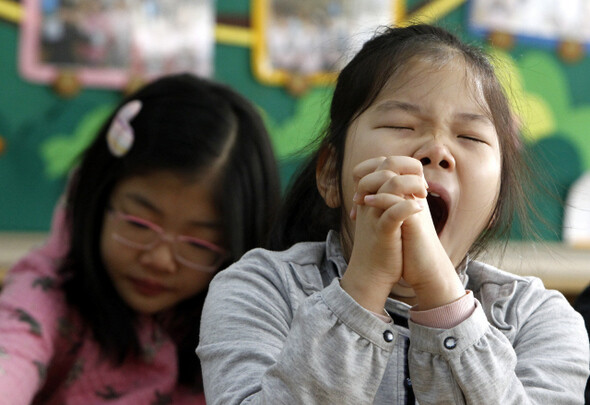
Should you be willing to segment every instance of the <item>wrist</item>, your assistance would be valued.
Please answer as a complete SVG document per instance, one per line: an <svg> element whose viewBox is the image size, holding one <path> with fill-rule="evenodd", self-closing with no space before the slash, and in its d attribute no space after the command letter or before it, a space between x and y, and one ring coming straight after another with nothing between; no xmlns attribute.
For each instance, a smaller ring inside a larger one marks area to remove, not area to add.
<svg viewBox="0 0 590 405"><path fill-rule="evenodd" d="M416 294L417 308L422 311L428 310L446 305L459 299L465 295L466 291L458 275L455 272L451 277L443 278L429 282L414 288Z"/></svg>
<svg viewBox="0 0 590 405"><path fill-rule="evenodd" d="M340 281L340 287L360 305L367 310L377 313L382 313L388 296L391 290L393 283L389 281L386 277L382 277L372 274L368 274L349 266L345 273Z"/></svg>

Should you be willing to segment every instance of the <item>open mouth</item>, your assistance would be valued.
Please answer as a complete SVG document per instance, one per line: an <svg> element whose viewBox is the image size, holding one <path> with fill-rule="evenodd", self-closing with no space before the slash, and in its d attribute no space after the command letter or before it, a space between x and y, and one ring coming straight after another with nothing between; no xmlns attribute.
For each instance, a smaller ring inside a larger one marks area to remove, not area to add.
<svg viewBox="0 0 590 405"><path fill-rule="evenodd" d="M448 208L444 200L437 193L429 192L427 196L427 201L431 215L437 235L440 235L447 221L448 217Z"/></svg>

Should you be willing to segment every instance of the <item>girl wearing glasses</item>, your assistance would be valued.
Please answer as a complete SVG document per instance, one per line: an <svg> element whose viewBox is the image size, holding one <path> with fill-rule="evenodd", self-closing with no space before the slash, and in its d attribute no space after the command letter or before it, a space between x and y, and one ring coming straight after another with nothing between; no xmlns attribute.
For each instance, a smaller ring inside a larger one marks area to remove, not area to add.
<svg viewBox="0 0 590 405"><path fill-rule="evenodd" d="M48 243L21 260L10 272L0 298L0 398L10 404L49 403L104 403L123 404L204 403L199 360L194 352L199 334L200 313L209 282L215 273L255 246L262 246L279 200L279 180L271 145L261 119L250 103L227 87L186 74L166 77L151 83L123 101L84 154L78 169L74 172L64 205L57 207Z"/></svg>

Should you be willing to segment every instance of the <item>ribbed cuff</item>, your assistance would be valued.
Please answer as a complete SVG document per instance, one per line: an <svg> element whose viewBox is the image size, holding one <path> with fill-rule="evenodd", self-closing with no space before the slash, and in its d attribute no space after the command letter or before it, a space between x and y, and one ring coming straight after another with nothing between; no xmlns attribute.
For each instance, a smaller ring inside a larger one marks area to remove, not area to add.
<svg viewBox="0 0 590 405"><path fill-rule="evenodd" d="M468 318L475 311L475 301L472 292L468 290L464 296L451 303L433 309L422 311L418 310L416 306L410 310L410 319L416 323L424 326L443 329L449 329L456 326Z"/></svg>

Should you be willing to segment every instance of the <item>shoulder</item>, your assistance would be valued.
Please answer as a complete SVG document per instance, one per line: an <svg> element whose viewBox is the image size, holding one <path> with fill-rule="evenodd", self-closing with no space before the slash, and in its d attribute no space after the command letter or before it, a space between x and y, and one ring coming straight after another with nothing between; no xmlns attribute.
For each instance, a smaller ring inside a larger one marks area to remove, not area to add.
<svg viewBox="0 0 590 405"><path fill-rule="evenodd" d="M299 243L284 251L272 251L259 248L249 251L238 261L216 275L212 284L227 283L233 280L249 280L262 279L274 284L282 284L297 280L305 284L312 284L321 283L321 278L319 274L319 270L325 254L325 242L304 242Z"/></svg>
<svg viewBox="0 0 590 405"><path fill-rule="evenodd" d="M57 273L58 260L47 255L42 248L30 253L19 261L7 274L0 296L0 311L2 316L27 326L33 334L46 337L53 336L57 327L57 320L69 313L62 285L62 279Z"/></svg>
<svg viewBox="0 0 590 405"><path fill-rule="evenodd" d="M533 276L523 276L514 274L497 268L488 264L476 261L469 262L467 270L468 280L468 288L472 290L476 297L481 296L494 302L501 300L523 300L532 301L537 301L540 303L547 299L556 298L565 300L562 294L558 291L546 289L541 279Z"/></svg>
<svg viewBox="0 0 590 405"><path fill-rule="evenodd" d="M260 248L253 249L245 254L236 264L242 263L255 262L259 260L266 263L273 263L275 264L286 263L298 266L317 265L322 259L325 254L326 242L302 242L294 245L288 249L283 251L273 251Z"/></svg>
<svg viewBox="0 0 590 405"><path fill-rule="evenodd" d="M12 278L18 277L22 274L31 274L48 278L58 279L58 270L62 263L69 247L68 236L68 231L66 223L66 212L63 203L59 202L55 208L50 232L46 240L38 246L36 246L24 256L18 260L14 266L10 269L7 275L8 281Z"/></svg>
<svg viewBox="0 0 590 405"><path fill-rule="evenodd" d="M491 323L503 330L515 332L525 323L534 317L550 317L557 323L566 322L578 317L569 303L559 291L546 289L541 279L531 276L524 276L516 275L481 262L473 261L468 265L467 274L469 278L467 288L472 290L475 297L479 300L486 315ZM548 319L544 324L548 326L551 322Z"/></svg>
<svg viewBox="0 0 590 405"><path fill-rule="evenodd" d="M203 315L205 318L209 311L218 312L223 308L232 308L237 311L239 307L245 311L265 309L283 312L287 316L295 310L303 299L323 288L320 268L325 252L325 242L303 242L295 245L287 250L279 252L257 248L246 253L240 260L218 273L210 284Z"/></svg>
<svg viewBox="0 0 590 405"><path fill-rule="evenodd" d="M508 287L505 286L517 286L520 288L526 288L532 285L542 284L541 280L535 277L529 276L523 276L511 273L485 263L477 261L472 261L468 264L466 272L469 278L468 284L471 289L475 292L479 290L497 290Z"/></svg>
<svg viewBox="0 0 590 405"><path fill-rule="evenodd" d="M29 301L34 297L53 297L55 300L63 295L62 285L63 279L58 272L60 260L48 256L40 249L30 253L18 261L9 271L6 276L2 291L2 297L13 295L19 300Z"/></svg>
<svg viewBox="0 0 590 405"><path fill-rule="evenodd" d="M13 295L17 301L33 301L34 299L59 301L63 299L63 276L59 273L59 269L62 264L68 249L66 214L63 202L59 202L56 206L52 222L51 231L44 243L36 247L20 259L16 263L7 273L2 294L4 299L7 295Z"/></svg>

